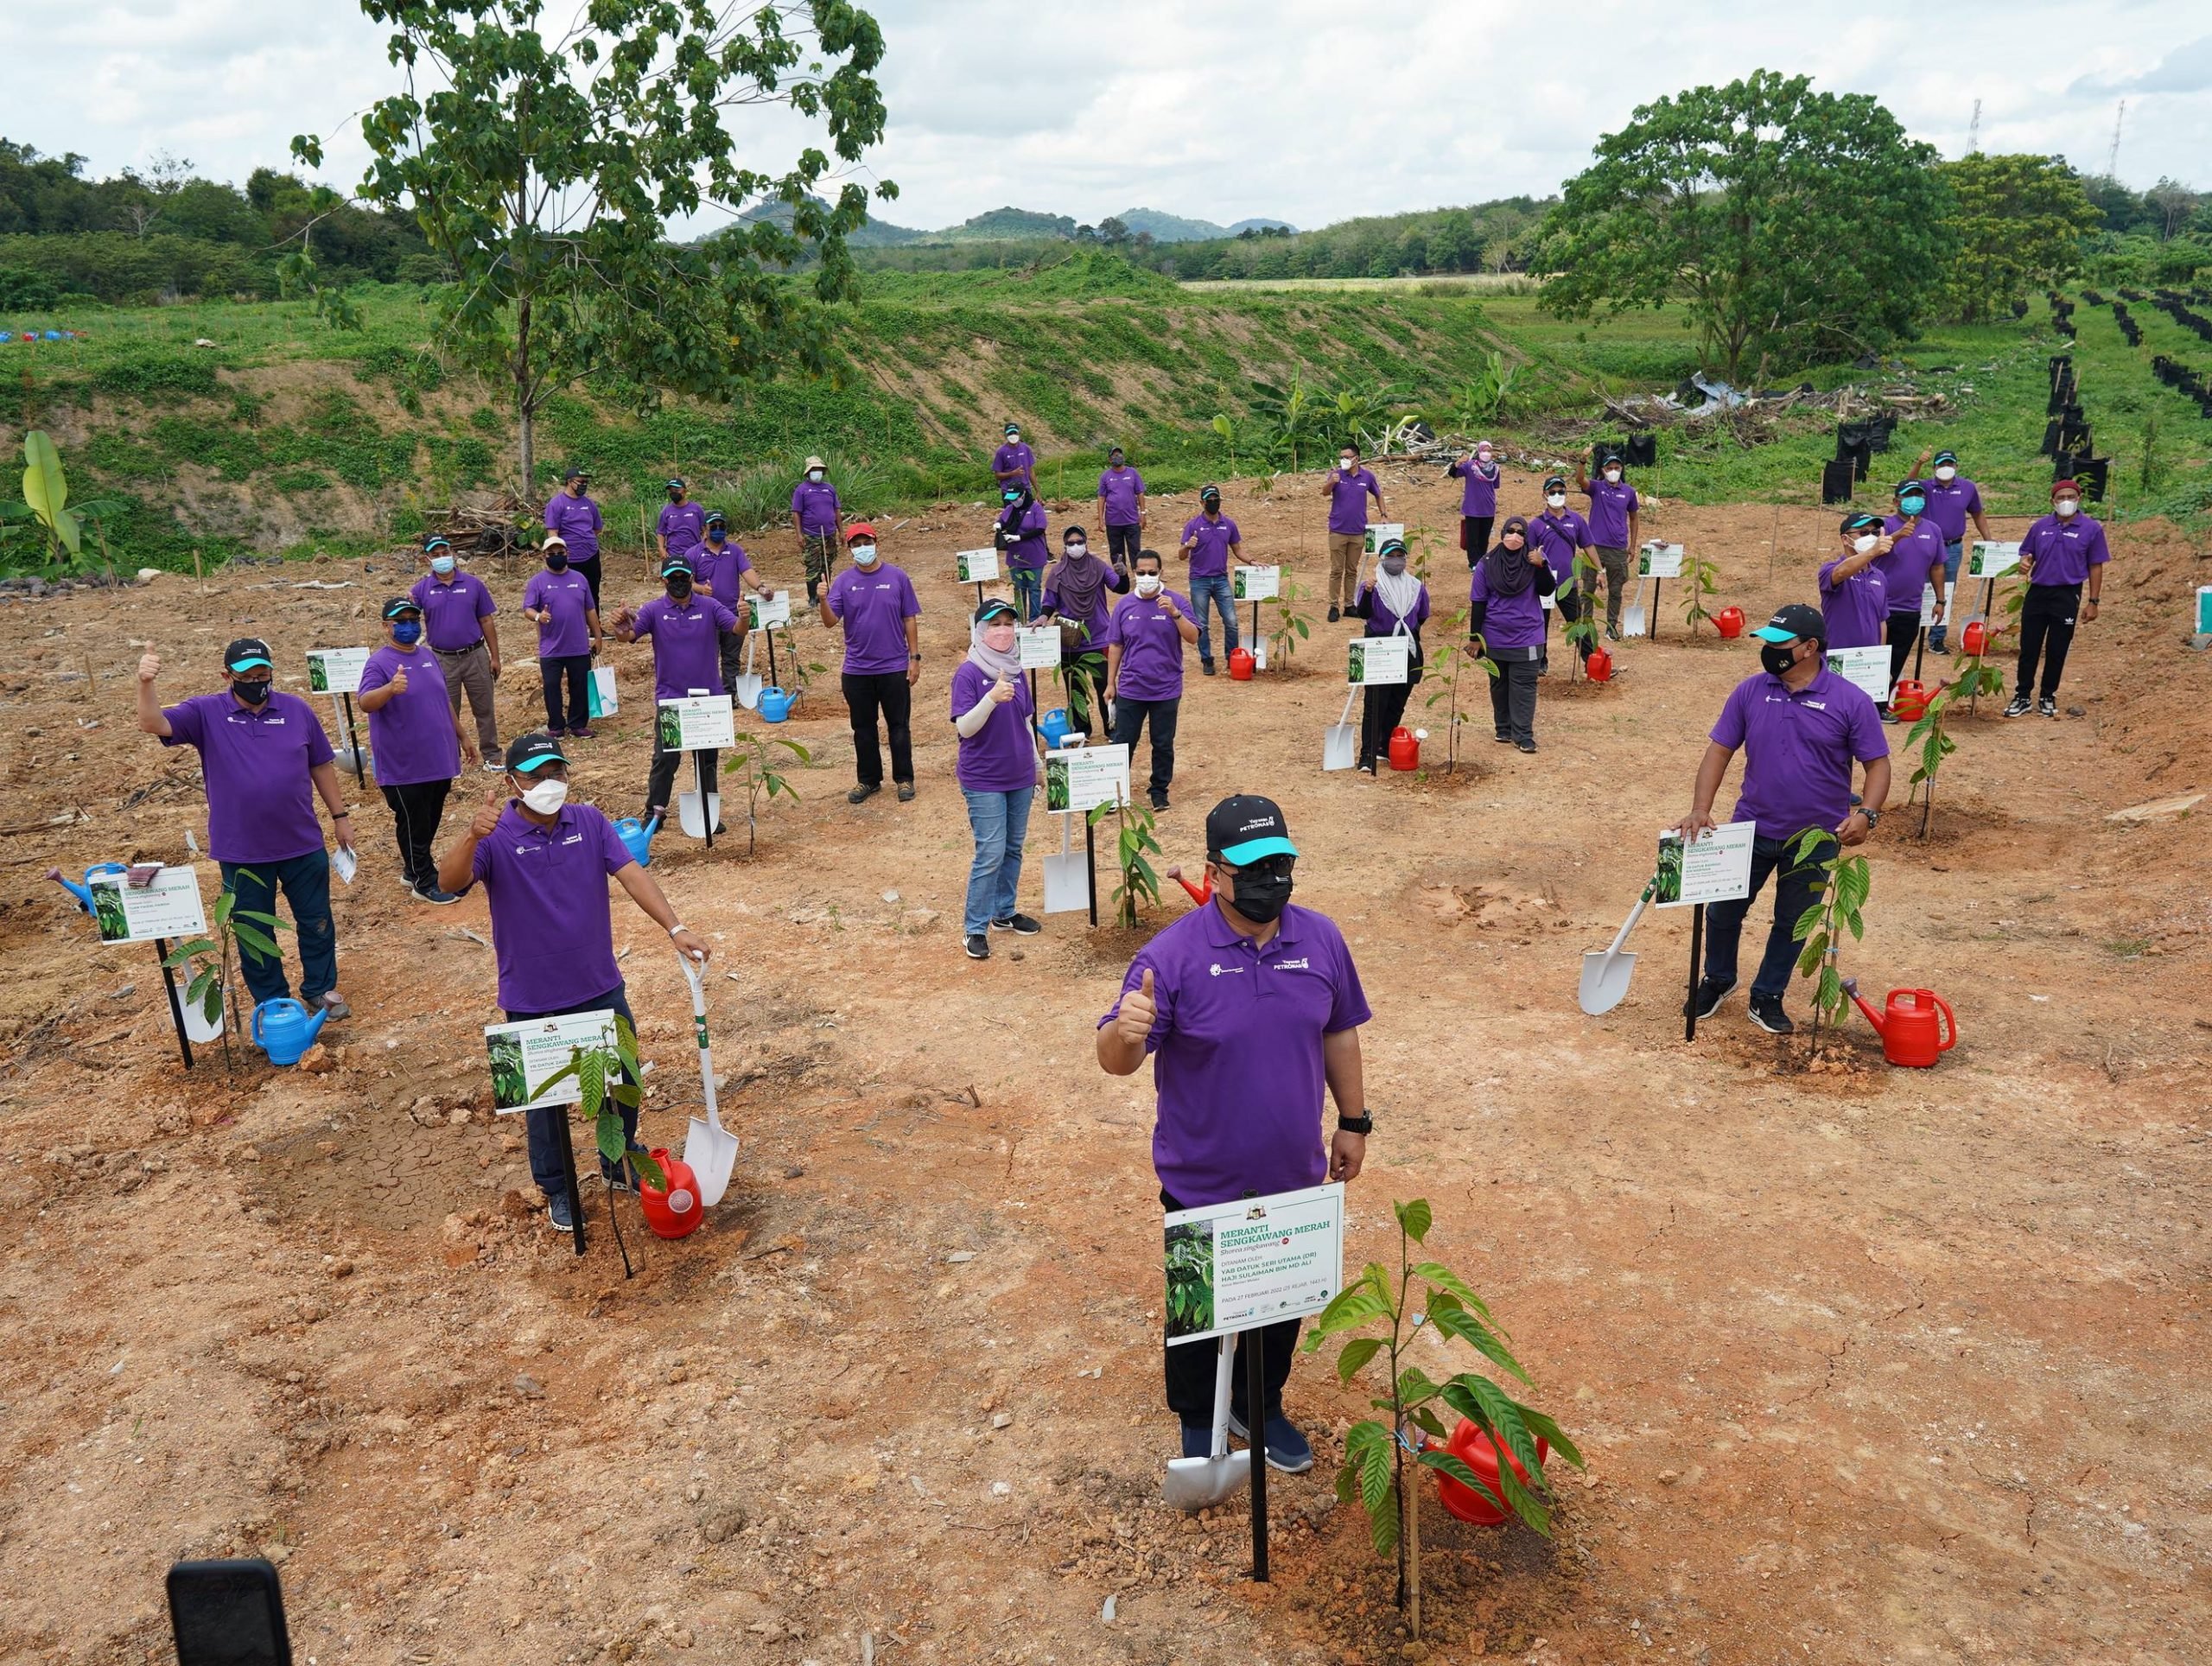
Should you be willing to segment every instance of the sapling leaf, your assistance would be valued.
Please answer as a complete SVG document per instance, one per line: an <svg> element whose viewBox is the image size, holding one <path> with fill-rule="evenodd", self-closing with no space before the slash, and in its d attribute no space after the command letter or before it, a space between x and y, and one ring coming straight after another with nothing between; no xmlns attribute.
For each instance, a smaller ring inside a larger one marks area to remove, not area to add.
<svg viewBox="0 0 2212 1666"><path fill-rule="evenodd" d="M1502 1335L1506 1334L1503 1327L1497 1326L1486 1304L1463 1279L1440 1262L1429 1261L1414 1263L1410 1269L1411 1273L1478 1314ZM1431 1307L1435 1306L1435 1298L1432 1297Z"/></svg>
<svg viewBox="0 0 2212 1666"><path fill-rule="evenodd" d="M1520 1406L1506 1392L1487 1378L1474 1373L1459 1373L1445 1384L1442 1396L1446 1402L1502 1441L1532 1477L1541 1472L1538 1454L1520 1415Z"/></svg>
<svg viewBox="0 0 2212 1666"><path fill-rule="evenodd" d="M632 1149L629 1154L629 1159L643 1181L665 1192L669 1186L668 1176L664 1167L650 1152Z"/></svg>
<svg viewBox="0 0 2212 1666"><path fill-rule="evenodd" d="M1469 1313L1455 1307L1431 1310L1438 1329L1468 1344L1501 1369L1533 1387L1532 1381L1500 1340Z"/></svg>
<svg viewBox="0 0 2212 1666"><path fill-rule="evenodd" d="M1357 1465L1348 1460L1338 1467L1335 1483L1338 1503L1344 1504L1352 1504L1358 1496L1358 1472Z"/></svg>
<svg viewBox="0 0 2212 1666"><path fill-rule="evenodd" d="M281 959L281 950L272 939L257 930L234 921L232 925L232 933L245 951L251 952L257 959Z"/></svg>
<svg viewBox="0 0 2212 1666"><path fill-rule="evenodd" d="M1809 976L1825 952L1827 940L1827 933L1821 932L1807 939L1799 957L1796 970L1797 976Z"/></svg>
<svg viewBox="0 0 2212 1666"><path fill-rule="evenodd" d="M1399 1224L1408 1236L1416 1243L1423 1242L1433 1224L1433 1212L1426 1199L1417 1199L1408 1202L1394 1204L1394 1211Z"/></svg>
<svg viewBox="0 0 2212 1666"><path fill-rule="evenodd" d="M1384 1346L1382 1338L1361 1338L1348 1342L1340 1354L1336 1368L1341 1382L1347 1383Z"/></svg>
<svg viewBox="0 0 2212 1666"><path fill-rule="evenodd" d="M1863 941L1864 934L1864 925L1861 915L1855 911L1846 916L1846 922L1854 939Z"/></svg>
<svg viewBox="0 0 2212 1666"><path fill-rule="evenodd" d="M1440 1440L1446 1439L1446 1433L1441 1421L1429 1406L1424 1405L1408 1408L1406 1417L1427 1434Z"/></svg>
<svg viewBox="0 0 2212 1666"><path fill-rule="evenodd" d="M162 961L163 967L175 970L197 956L218 953L216 944L202 937L172 951Z"/></svg>
<svg viewBox="0 0 2212 1666"><path fill-rule="evenodd" d="M1401 1370L1396 1387L1396 1396L1402 1408L1422 1403L1436 1396L1439 1386L1417 1367L1407 1366Z"/></svg>
<svg viewBox="0 0 2212 1666"><path fill-rule="evenodd" d="M219 984L211 984L205 993L202 1009L207 1022L211 1027L220 1020L222 1008L222 990Z"/></svg>
<svg viewBox="0 0 2212 1666"><path fill-rule="evenodd" d="M1503 1510L1509 1507L1476 1473L1462 1459L1449 1452L1425 1448L1416 1454L1416 1459L1421 1465L1446 1474L1487 1501L1494 1508Z"/></svg>
<svg viewBox="0 0 2212 1666"><path fill-rule="evenodd" d="M1826 906L1822 902L1815 901L1801 914L1792 931L1793 939L1802 941L1820 923Z"/></svg>
<svg viewBox="0 0 2212 1666"><path fill-rule="evenodd" d="M1327 1336L1390 1314L1389 1304L1363 1286L1353 1285L1339 1292L1314 1321L1301 1345L1306 1351L1314 1351Z"/></svg>
<svg viewBox="0 0 2212 1666"><path fill-rule="evenodd" d="M1550 1416L1522 1404L1519 1408L1522 1421L1533 1434L1540 1436L1548 1443L1555 1455L1562 1457L1578 1469L1586 1468L1586 1461L1573 1443Z"/></svg>

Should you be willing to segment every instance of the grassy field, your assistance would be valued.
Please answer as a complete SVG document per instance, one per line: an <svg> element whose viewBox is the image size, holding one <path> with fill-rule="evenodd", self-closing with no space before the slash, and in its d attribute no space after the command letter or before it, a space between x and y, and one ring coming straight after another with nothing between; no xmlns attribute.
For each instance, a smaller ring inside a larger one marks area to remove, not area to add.
<svg viewBox="0 0 2212 1666"><path fill-rule="evenodd" d="M1252 470L1210 427L1216 411L1245 421L1255 382L1300 377L1317 393L1387 385L1405 408L1439 420L1495 348L1522 366L1499 436L1541 455L1562 455L1577 438L1622 431L1600 417L1599 395L1664 392L1698 366L1697 340L1674 310L1584 325L1543 315L1525 282L1379 281L1189 287L1092 256L1047 269L868 277L862 299L844 311L835 375L761 385L728 408L652 401L649 390L610 385L558 398L540 420L541 464L587 463L617 528L630 528L670 471L687 474L743 525L773 518L806 452L829 455L850 505L871 514L986 493L986 459L1007 416L1021 419L1042 455L1041 483L1050 494L1088 498L1108 442L1123 443L1157 491ZM432 306L419 290L395 286L362 293L363 331L333 334L296 303L205 303L55 320L83 340L0 347L0 445L14 452L26 427L47 427L62 443L74 499L114 503L107 530L118 563L179 567L253 550L349 551L415 535L427 511L506 476L513 436L495 390L445 370L430 351ZM1957 448L1997 511L2025 513L2045 501L2051 472L2041 456L2047 355L2062 345L2040 307L2024 324L1936 330L1877 374L1831 366L1807 373L1818 386L1899 378L1950 401L1943 420L1905 426L1866 488L1881 496L1924 445ZM2146 305L2134 308L2146 345L2127 348L2108 312L2082 304L2075 360L2100 454L2112 456L2119 509L2202 521L2212 502L2212 424L2150 376L2158 351L2212 369L2212 350ZM1664 430L1651 490L1697 501L1815 501L1833 424L1812 413L1747 441L1729 423L1686 424ZM36 550L17 531L0 563L29 565Z"/></svg>

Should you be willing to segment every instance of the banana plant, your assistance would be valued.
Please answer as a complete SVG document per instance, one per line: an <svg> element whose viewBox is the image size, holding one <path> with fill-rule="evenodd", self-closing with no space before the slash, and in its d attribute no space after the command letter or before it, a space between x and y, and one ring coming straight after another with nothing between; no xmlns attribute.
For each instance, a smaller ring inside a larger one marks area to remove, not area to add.
<svg viewBox="0 0 2212 1666"><path fill-rule="evenodd" d="M1234 478L1236 468L1236 432L1235 425L1227 415L1217 412L1212 416L1211 425L1213 430L1222 440L1227 451L1229 476Z"/></svg>
<svg viewBox="0 0 2212 1666"><path fill-rule="evenodd" d="M1786 856L1793 869L1808 864L1822 875L1821 894L1796 920L1792 935L1801 946L1796 968L1798 976L1815 977L1810 1046L1816 1046L1820 1025L1823 1016L1834 1025L1845 1016L1848 997L1836 968L1842 930L1848 929L1854 941L1864 939L1863 910L1871 891L1871 866L1863 855L1846 855L1832 832L1812 826L1792 836Z"/></svg>
<svg viewBox="0 0 2212 1666"><path fill-rule="evenodd" d="M22 487L25 505L46 535L49 553L73 562L81 554L82 528L79 516L67 508L68 485L58 450L47 433L34 429L25 435L22 448L26 464Z"/></svg>

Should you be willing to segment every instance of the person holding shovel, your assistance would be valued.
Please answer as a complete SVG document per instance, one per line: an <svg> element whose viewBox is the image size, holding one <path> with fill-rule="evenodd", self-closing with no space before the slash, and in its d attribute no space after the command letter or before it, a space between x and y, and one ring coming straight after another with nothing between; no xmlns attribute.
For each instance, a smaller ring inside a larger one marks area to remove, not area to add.
<svg viewBox="0 0 2212 1666"><path fill-rule="evenodd" d="M2035 709L2039 715L2056 719L2056 696L2076 625L2095 620L2109 550L2103 525L2081 512L2081 487L2070 479L2059 481L2052 487L2053 512L2035 521L2022 539L2020 568L2029 582L2020 616L2021 639L2014 696L2004 712L2006 717L2026 715L2041 659L2041 685Z"/></svg>
<svg viewBox="0 0 2212 1666"><path fill-rule="evenodd" d="M433 847L448 793L466 754L472 763L481 763L477 747L444 695L443 680L435 657L423 644L422 613L410 596L388 598L382 610L388 641L371 655L357 687L356 700L367 716L372 756L378 787L394 817L404 882L415 900L441 906L458 900L439 885Z"/></svg>
<svg viewBox="0 0 2212 1666"><path fill-rule="evenodd" d="M818 455L805 458L804 478L794 488L791 502L793 525L800 542L810 607L817 606L821 589L827 583L834 563L842 506L836 487L827 481L825 463Z"/></svg>
<svg viewBox="0 0 2212 1666"><path fill-rule="evenodd" d="M1162 929L1130 963L1116 1004L1098 1021L1096 1057L1109 1074L1130 1076L1151 1056L1158 1103L1152 1152L1164 1208L1171 1211L1357 1179L1373 1125L1365 1098L1358 1028L1371 1014L1344 935L1326 915L1290 905L1297 855L1279 807L1262 797L1237 795L1218 803L1206 818L1208 902ZM1239 1335L1229 1427L1246 1439L1256 1410L1268 1463L1288 1473L1312 1466L1311 1444L1284 1413L1281 1398L1301 1326L1294 1319ZM1184 1457L1210 1453L1215 1371L1214 1351L1193 1346L1166 1348L1166 1400L1180 1421ZM1245 1404L1245 1348L1255 1343L1262 1349L1265 1404ZM1325 1143L1321 1126L1325 1090L1338 1106L1337 1131Z"/></svg>
<svg viewBox="0 0 2212 1666"><path fill-rule="evenodd" d="M1918 480L1902 481L1894 490L1898 512L1884 521L1884 534L1889 546L1876 560L1883 578L1888 607L1887 637L1891 650L1890 683L1894 689L1920 635L1923 589L1932 586L1936 593L1931 620L1939 626L1945 618L1947 600L1943 539L1933 523L1925 518L1926 494Z"/></svg>
<svg viewBox="0 0 2212 1666"><path fill-rule="evenodd" d="M818 609L823 625L843 629L845 644L842 682L855 742L857 785L847 796L856 805L881 790L884 765L877 733L877 714L880 710L889 744L892 777L899 802L911 801L916 794L911 734L912 693L919 676L918 599L910 578L902 569L882 562L873 525L860 522L847 531L853 564L834 579L821 598Z"/></svg>
<svg viewBox="0 0 2212 1666"><path fill-rule="evenodd" d="M994 525L993 545L1001 552L1013 591L1014 606L1025 624L1037 615L1041 593L1041 575L1049 560L1046 539L1048 513L1028 487L1016 485L1001 489L1001 507Z"/></svg>
<svg viewBox="0 0 2212 1666"><path fill-rule="evenodd" d="M1841 549L1818 570L1818 589L1829 649L1870 647L1882 644L1887 616L1886 580L1878 563L1891 547L1878 518L1870 513L1854 512L1843 516L1839 530Z"/></svg>
<svg viewBox="0 0 2212 1666"><path fill-rule="evenodd" d="M594 609L599 606L602 574L599 543L605 524L600 506L588 496L589 474L575 467L564 473L563 489L550 498L543 518L548 533L563 538L569 552L570 569L585 579L589 586Z"/></svg>
<svg viewBox="0 0 2212 1666"><path fill-rule="evenodd" d="M658 883L634 859L606 816L593 804L569 801L569 765L557 741L535 732L518 738L505 754L503 783L490 791L467 830L441 855L435 878L443 889L460 895L481 882L486 893L500 1005L508 1023L608 1008L634 1023L614 951L607 878L613 878L646 916L667 932L679 952L704 963L713 952L708 942L683 925ZM549 1223L557 1230L574 1229L556 1119L567 1116L566 1107L544 1107L525 1112L531 1178L548 1199ZM611 1164L601 1155L601 1175L612 1189L629 1184L630 1166ZM638 1151L636 1110L621 1107L626 1143Z"/></svg>
<svg viewBox="0 0 2212 1666"><path fill-rule="evenodd" d="M458 712L464 692L474 720L486 771L496 770L499 753L494 689L501 670L495 605L485 584L473 574L461 571L451 544L441 536L427 541L424 554L430 571L409 593L423 614L428 644L439 660L449 700Z"/></svg>
<svg viewBox="0 0 2212 1666"><path fill-rule="evenodd" d="M1358 448L1348 442L1340 448L1339 464L1325 480L1324 493L1330 500L1327 529L1329 556L1327 619L1338 622L1357 594L1357 585L1363 563L1367 518L1364 503L1371 495L1378 515L1386 516L1388 512L1376 477L1362 465Z"/></svg>
<svg viewBox="0 0 2212 1666"><path fill-rule="evenodd" d="M238 910L271 913L280 886L294 917L302 963L301 999L342 1021L351 1011L337 991L335 933L329 902L330 864L313 804L319 795L332 818L335 843L342 851L354 849L354 835L331 746L315 712L299 696L273 691L270 650L260 639L238 639L227 645L221 662L226 689L162 708L155 691L161 662L149 648L137 666L137 722L142 732L158 737L164 747L191 745L200 754L208 807L208 845ZM241 951L240 969L256 1006L290 995L283 961Z"/></svg>
<svg viewBox="0 0 2212 1666"><path fill-rule="evenodd" d="M1470 458L1449 465L1446 477L1464 479L1459 545L1465 554L1471 569L1477 566L1487 553L1494 522L1500 471L1491 442L1479 442Z"/></svg>
<svg viewBox="0 0 2212 1666"><path fill-rule="evenodd" d="M1625 483L1623 460L1610 453L1601 460L1599 480L1591 480L1579 455L1574 464L1576 489L1590 499L1588 522L1598 562L1602 569L1606 586L1606 635L1611 640L1621 640L1620 619L1630 571L1629 557L1640 541L1640 499L1634 487ZM1586 574L1581 591L1594 607L1597 575Z"/></svg>
<svg viewBox="0 0 2212 1666"><path fill-rule="evenodd" d="M719 512L710 512L705 519L705 537L693 555L695 592L721 602L735 616L735 626L719 634L718 650L721 690L734 696L737 678L742 670L741 655L751 612L744 604L744 592L749 588L755 595L768 596L770 588L761 581L744 548L728 538L725 517Z"/></svg>
<svg viewBox="0 0 2212 1666"><path fill-rule="evenodd" d="M976 843L964 904L963 932L967 957L979 960L989 957L988 930L1034 936L1042 927L1015 907L1031 802L1043 779L1043 764L1033 725L1034 709L1020 664L1015 633L1019 615L1012 604L993 596L976 609L968 657L955 669L950 684L950 715L958 739L957 778L966 803Z"/></svg>
<svg viewBox="0 0 2212 1666"><path fill-rule="evenodd" d="M1369 684L1363 690L1363 724L1358 768L1374 777L1380 757L1387 754L1391 734L1401 723L1414 686L1421 680L1422 656L1421 632L1430 614L1430 598L1423 582L1408 570L1408 550L1402 539L1386 539L1378 551L1378 571L1373 579L1363 585L1348 612L1366 622L1363 635L1373 638L1404 635L1409 639L1408 681L1401 684Z"/></svg>
<svg viewBox="0 0 2212 1666"><path fill-rule="evenodd" d="M735 616L721 601L696 595L691 559L677 555L664 561L662 569L664 594L635 610L620 609L611 626L615 639L627 644L646 637L652 644L656 702L713 694L721 690L719 635L734 630ZM666 747L656 722L643 818L648 822L665 816L683 752ZM700 811L704 818L717 783L718 751L701 753Z"/></svg>
<svg viewBox="0 0 2212 1666"><path fill-rule="evenodd" d="M1200 513L1188 520L1182 530L1180 553L1189 562L1188 589L1198 628L1197 640L1202 672L1208 677L1217 674L1209 626L1209 603L1223 622L1224 654L1235 653L1240 640L1230 567L1232 562L1241 562L1241 533L1235 521L1223 515L1220 487L1208 483L1200 490Z"/></svg>
<svg viewBox="0 0 2212 1666"><path fill-rule="evenodd" d="M1102 733L1111 728L1112 713L1103 671L1086 668L1077 655L1103 654L1110 618L1109 595L1126 593L1132 588L1128 574L1100 560L1090 551L1084 529L1073 526L1064 529L1063 556L1044 575L1041 610L1082 627L1082 645L1065 661L1071 696L1076 694L1078 682L1088 686L1096 703L1091 734Z"/></svg>
<svg viewBox="0 0 2212 1666"><path fill-rule="evenodd" d="M1199 639L1189 600L1164 588L1160 553L1147 550L1134 557L1133 595L1116 604L1105 633L1106 692L1114 714L1109 743L1130 747L1131 759L1140 734L1148 722L1151 732L1150 807L1156 812L1167 811L1174 765L1174 747L1183 685L1182 645Z"/></svg>
<svg viewBox="0 0 2212 1666"><path fill-rule="evenodd" d="M1948 449L1923 452L1915 467L1915 474L1923 482L1927 499L1925 515L1935 524L1945 543L1946 583L1955 583L1961 568L1966 527L1970 518L1980 540L1992 540L1976 482L1960 475L1956 453ZM1938 655L1947 652L1945 621L1938 620L1931 630L1929 645Z"/></svg>
<svg viewBox="0 0 2212 1666"><path fill-rule="evenodd" d="M588 690L593 657L602 638L594 592L588 581L574 570L564 537L551 533L543 546L543 569L526 582L522 614L538 626L538 660L549 732L556 738L569 733L581 739L594 738L589 725ZM562 700L565 684L566 715Z"/></svg>
<svg viewBox="0 0 2212 1666"><path fill-rule="evenodd" d="M1496 741L1516 746L1525 754L1537 751L1533 729L1539 681L1546 666L1548 620L1540 599L1554 593L1557 580L1522 516L1505 520L1497 544L1476 568L1471 580L1468 626L1470 647L1491 659L1497 669L1490 682Z"/></svg>
<svg viewBox="0 0 2212 1666"><path fill-rule="evenodd" d="M1759 642L1762 671L1737 684L1724 705L1694 778L1691 811L1675 830L1687 843L1713 829L1713 804L1736 751L1745 754L1742 786L1732 819L1756 823L1749 896L1707 905L1705 959L1701 980L1690 1002L1697 1018L1711 1017L1738 982L1738 945L1749 908L1770 874L1777 880L1772 924L1748 1002L1752 1022L1769 1033L1789 1034L1795 1028L1782 1003L1797 956L1796 921L1819 900L1824 881L1818 865L1837 854L1835 847L1862 844L1877 822L1891 779L1888 746L1872 702L1863 690L1825 668L1826 626L1815 608L1791 603L1751 635ZM1826 836L1806 854L1793 853L1791 843L1809 828ZM1863 797L1852 792L1853 760L1864 766Z"/></svg>
<svg viewBox="0 0 2212 1666"><path fill-rule="evenodd" d="M1534 520L1527 523L1529 537L1549 564L1554 575L1555 607L1564 626L1578 623L1586 607L1573 569L1576 551L1594 547L1594 537L1588 523L1579 512L1567 509L1565 477L1553 474L1543 482L1545 507ZM1577 653L1586 661L1592 644L1577 641Z"/></svg>

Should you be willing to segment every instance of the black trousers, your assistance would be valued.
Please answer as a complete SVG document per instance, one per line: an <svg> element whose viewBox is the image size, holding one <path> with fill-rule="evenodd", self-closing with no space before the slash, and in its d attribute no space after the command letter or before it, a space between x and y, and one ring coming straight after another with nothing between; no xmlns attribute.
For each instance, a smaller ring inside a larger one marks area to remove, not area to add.
<svg viewBox="0 0 2212 1666"><path fill-rule="evenodd" d="M1902 676L1918 639L1921 628L1919 607L1916 602L1910 611L1892 611L1888 614L1885 634L1891 651L1891 683L1892 689Z"/></svg>
<svg viewBox="0 0 2212 1666"><path fill-rule="evenodd" d="M1495 515L1484 517L1462 517L1461 545L1466 555L1471 571L1488 551L1491 531L1496 520Z"/></svg>
<svg viewBox="0 0 2212 1666"><path fill-rule="evenodd" d="M1142 530L1141 524L1116 525L1109 523L1105 528L1108 542L1109 561L1117 567L1127 567L1132 563L1141 546Z"/></svg>
<svg viewBox="0 0 2212 1666"><path fill-rule="evenodd" d="M718 632L720 671L724 693L734 697L736 679L742 671L742 647L747 633L740 632Z"/></svg>
<svg viewBox="0 0 2212 1666"><path fill-rule="evenodd" d="M435 884L437 866L432 849L452 783L445 779L429 782L381 785L381 792L394 817L396 835L406 882L411 888Z"/></svg>
<svg viewBox="0 0 2212 1666"><path fill-rule="evenodd" d="M562 1192L566 1184L558 1141L556 1118L569 1115L566 1105L537 1108L525 1112L529 1161L533 1180L550 1198ZM634 1023L623 984L620 983L610 992L563 1008L543 1012L506 1011L508 1023L608 1008ZM625 1131L626 1145L636 1148L639 1113L635 1109L618 1106ZM592 1129L571 1130L572 1151L582 1153L596 1151ZM602 1176L612 1180L615 1167L601 1155L599 1163ZM626 1072L618 1070L615 1080L627 1081Z"/></svg>
<svg viewBox="0 0 2212 1666"><path fill-rule="evenodd" d="M2039 694L2055 698L2078 620L2082 585L2043 585L2030 583L2020 614L2021 642L2015 684L2015 695L2024 695L2037 680L2038 658L2042 661Z"/></svg>
<svg viewBox="0 0 2212 1666"><path fill-rule="evenodd" d="M1211 1428L1213 1417L1218 1339L1165 1347L1165 1384L1167 1404L1185 1426ZM1263 1416L1281 1415L1281 1395L1292 1368L1302 1321L1295 1319L1258 1328L1266 1399ZM1231 1382L1231 1413L1249 1428L1252 1427L1246 1402L1247 1347L1255 1332L1247 1330L1236 1338ZM1163 1206L1171 1212L1185 1207L1163 1191L1160 1195Z"/></svg>
<svg viewBox="0 0 2212 1666"><path fill-rule="evenodd" d="M549 729L557 735L565 729L582 729L588 726L588 690L592 666L590 654L540 658L539 666ZM563 715L562 693L565 679L567 715Z"/></svg>
<svg viewBox="0 0 2212 1666"><path fill-rule="evenodd" d="M1528 653L1525 650L1494 651L1491 657L1500 673L1490 682L1495 733L1499 738L1534 743L1533 723L1536 708L1538 686L1546 663L1540 650L1534 658L1507 658L1510 653Z"/></svg>
<svg viewBox="0 0 2212 1666"><path fill-rule="evenodd" d="M1391 733L1402 722L1412 690L1421 674L1416 667L1408 672L1412 680L1403 684L1377 684L1366 687L1363 690L1360 760L1363 764L1386 758Z"/></svg>
<svg viewBox="0 0 2212 1666"><path fill-rule="evenodd" d="M594 610L597 610L600 601L602 573L601 556L594 554L589 557L581 559L572 558L569 563L569 569L586 577L591 591Z"/></svg>
<svg viewBox="0 0 2212 1666"><path fill-rule="evenodd" d="M662 747L657 734L647 786L645 818L671 808L677 772L690 754ZM719 752L709 749L700 754L703 767L705 792L711 794L717 791ZM686 769L683 790L694 790L690 770ZM701 809L703 817L708 807L702 803Z"/></svg>
<svg viewBox="0 0 2212 1666"><path fill-rule="evenodd" d="M912 690L903 671L875 674L842 674L842 681L854 736L857 784L880 787L885 776L877 727L879 710L888 734L893 781L902 785L914 781L911 735Z"/></svg>
<svg viewBox="0 0 2212 1666"><path fill-rule="evenodd" d="M1148 785L1151 795L1165 798L1173 776L1175 739L1179 715L1179 698L1142 702L1125 696L1115 703L1113 723L1109 743L1129 747L1134 762L1135 743L1148 720L1151 731L1151 769Z"/></svg>

